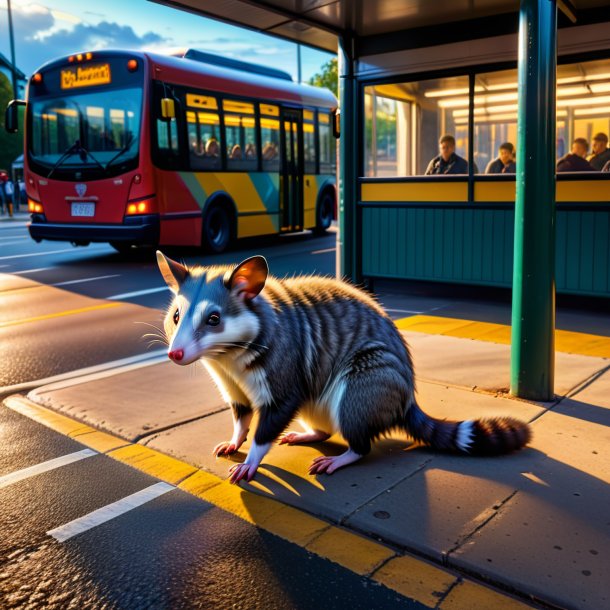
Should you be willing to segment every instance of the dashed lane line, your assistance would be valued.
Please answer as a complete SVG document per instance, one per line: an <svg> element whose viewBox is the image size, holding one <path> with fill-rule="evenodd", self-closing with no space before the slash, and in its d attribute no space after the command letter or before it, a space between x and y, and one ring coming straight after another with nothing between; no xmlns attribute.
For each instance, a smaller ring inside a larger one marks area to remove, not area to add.
<svg viewBox="0 0 610 610"><path fill-rule="evenodd" d="M80 451L62 456L10 473L0 477L0 489L34 476L51 471L64 466L98 454L97 452L90 449L85 449Z"/></svg>
<svg viewBox="0 0 610 610"><path fill-rule="evenodd" d="M151 486L132 494L63 525L48 531L47 533L58 541L63 542L75 536L107 522L167 493L175 489L175 487L164 482L160 482Z"/></svg>

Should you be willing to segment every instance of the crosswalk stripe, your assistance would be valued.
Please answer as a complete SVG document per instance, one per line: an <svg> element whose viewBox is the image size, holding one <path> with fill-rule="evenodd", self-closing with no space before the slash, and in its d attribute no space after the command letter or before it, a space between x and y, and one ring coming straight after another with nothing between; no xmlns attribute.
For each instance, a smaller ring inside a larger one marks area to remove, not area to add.
<svg viewBox="0 0 610 610"><path fill-rule="evenodd" d="M47 534L51 536L60 542L63 542L75 536L104 523L142 505L166 493L175 489L175 486L162 482L160 482L142 490L101 508L61 526L48 531Z"/></svg>
<svg viewBox="0 0 610 610"><path fill-rule="evenodd" d="M85 449L80 451L62 456L0 477L0 489L17 482L55 469L75 462L91 456L97 455L97 452L90 449Z"/></svg>

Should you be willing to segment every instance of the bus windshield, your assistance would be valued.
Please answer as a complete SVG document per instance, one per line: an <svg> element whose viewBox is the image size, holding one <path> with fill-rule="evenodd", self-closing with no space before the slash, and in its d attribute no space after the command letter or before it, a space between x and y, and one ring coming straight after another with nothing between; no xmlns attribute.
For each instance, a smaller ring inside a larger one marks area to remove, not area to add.
<svg viewBox="0 0 610 610"><path fill-rule="evenodd" d="M55 179L74 179L76 171L80 179L99 178L100 172L112 176L126 171L137 164L142 102L142 88L131 88L88 92L58 97L34 99L31 104L31 127L29 141L29 156L32 163L43 176L52 171Z"/></svg>

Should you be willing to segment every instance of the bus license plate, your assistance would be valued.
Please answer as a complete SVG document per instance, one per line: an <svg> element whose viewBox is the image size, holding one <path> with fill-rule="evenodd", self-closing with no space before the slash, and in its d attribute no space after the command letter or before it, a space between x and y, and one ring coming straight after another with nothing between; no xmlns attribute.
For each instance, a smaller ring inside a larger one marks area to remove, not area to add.
<svg viewBox="0 0 610 610"><path fill-rule="evenodd" d="M95 210L95 204L87 202L73 202L71 205L71 215L74 217L93 217Z"/></svg>

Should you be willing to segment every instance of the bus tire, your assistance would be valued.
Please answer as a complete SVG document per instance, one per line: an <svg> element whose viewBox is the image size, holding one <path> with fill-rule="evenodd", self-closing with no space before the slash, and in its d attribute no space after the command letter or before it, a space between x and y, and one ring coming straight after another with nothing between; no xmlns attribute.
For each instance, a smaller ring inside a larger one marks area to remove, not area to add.
<svg viewBox="0 0 610 610"><path fill-rule="evenodd" d="M313 231L315 235L324 235L332 223L334 213L335 201L335 197L334 190L326 189L321 195L317 206L316 215L316 225Z"/></svg>
<svg viewBox="0 0 610 610"><path fill-rule="evenodd" d="M214 253L220 253L225 251L229 246L232 240L232 217L226 206L219 203L213 203L207 209L203 217L202 230L202 246L207 252Z"/></svg>

